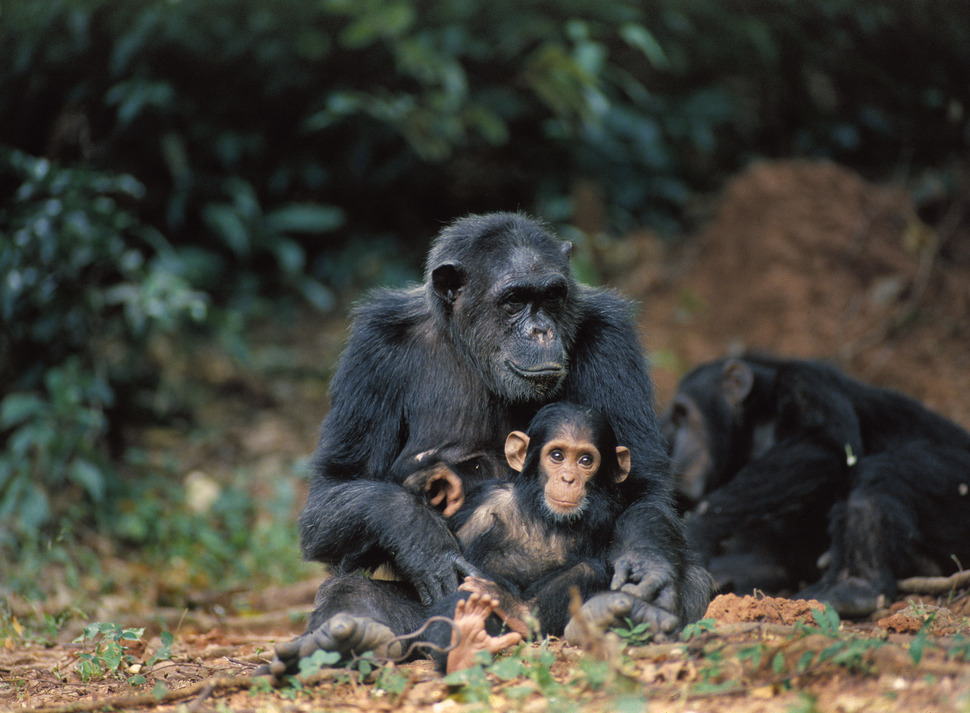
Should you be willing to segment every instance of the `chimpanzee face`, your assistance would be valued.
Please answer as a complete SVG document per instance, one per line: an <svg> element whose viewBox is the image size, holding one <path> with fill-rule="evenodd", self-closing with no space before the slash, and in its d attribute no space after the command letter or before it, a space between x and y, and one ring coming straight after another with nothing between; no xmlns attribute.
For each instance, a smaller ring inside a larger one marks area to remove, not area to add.
<svg viewBox="0 0 970 713"><path fill-rule="evenodd" d="M676 491L691 504L698 503L708 490L708 483L712 480L713 460L711 456L711 444L706 419L694 400L685 394L678 394L662 419L662 427L669 446L671 458L671 472L674 478Z"/></svg>
<svg viewBox="0 0 970 713"><path fill-rule="evenodd" d="M506 443L506 453L510 466L541 486L544 513L553 520L572 520L582 515L593 493L609 489L626 478L630 469L630 451L621 445L615 448L616 456L613 468L603 468L603 456L588 428L567 422L554 429L545 441L538 439L534 447L540 448L537 458L529 457L530 436L518 430L509 434ZM604 477L613 482L603 482Z"/></svg>
<svg viewBox="0 0 970 713"><path fill-rule="evenodd" d="M749 367L740 361L732 359L699 367L683 378L678 386L678 392L661 421L671 456L671 471L677 493L684 498L688 505L696 505L704 496L722 483L726 476L732 440L742 406L753 388L754 376Z"/></svg>
<svg viewBox="0 0 970 713"><path fill-rule="evenodd" d="M493 343L488 366L505 393L513 401L548 398L557 391L567 373L568 353L564 334L570 303L570 282L557 265L549 266L532 250L520 248L512 253L509 266L495 276L484 298L488 308L483 317L491 322L489 331L498 337Z"/></svg>
<svg viewBox="0 0 970 713"><path fill-rule="evenodd" d="M541 469L545 476L544 490L546 506L555 516L572 516L581 512L586 501L588 483L595 477L600 467L601 459L600 453L594 444L588 440L569 433L561 433L543 445L540 457Z"/></svg>
<svg viewBox="0 0 970 713"><path fill-rule="evenodd" d="M556 394L567 374L576 321L576 287L568 262L571 246L541 232L525 240L514 234L515 240L499 241L486 234L472 252L475 259L453 260L435 266L431 274L433 292L444 305L452 339L494 393L513 403L548 400Z"/></svg>

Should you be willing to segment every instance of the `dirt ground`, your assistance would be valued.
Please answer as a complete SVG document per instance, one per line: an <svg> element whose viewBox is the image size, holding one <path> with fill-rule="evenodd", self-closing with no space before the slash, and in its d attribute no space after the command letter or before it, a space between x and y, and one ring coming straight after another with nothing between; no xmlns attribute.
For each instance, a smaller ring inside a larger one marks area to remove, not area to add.
<svg viewBox="0 0 970 713"><path fill-rule="evenodd" d="M779 711L858 713L865 711L970 711L970 597L965 584L944 594L908 594L864 622L832 622L819 604L766 597L718 596L690 640L625 646L612 636L585 651L553 641L548 646L555 659L509 681L491 673L486 690L446 685L424 661L397 667L377 683L342 672L322 671L313 682L276 691L252 684L248 675L276 643L300 631L317 582L313 579L290 587L235 595L191 611L164 610L146 594L142 606L105 614L131 625L148 627L143 641L131 644L131 653L142 663L163 645L159 631L177 631L170 658L149 667L137 662L128 674L144 673L148 683L136 688L115 677L83 684L75 668L84 646L61 639L52 647L12 637L0 642L0 710L56 710L135 709L206 711L400 710L445 713L468 710ZM641 302L644 342L652 354L660 406L671 398L678 376L696 363L749 349L831 360L857 377L910 394L963 425L970 428L970 214L963 214L970 200L922 220L901 190L870 184L851 172L829 163L758 163L730 182L704 230L674 249L648 233L636 234L599 259L612 284ZM215 458L249 463L258 473L278 472L281 459L309 452L325 407L326 382L317 376L309 380L247 387L265 402L256 415L244 406L207 415L229 421L220 440L188 453L202 467ZM341 346L345 324L340 319L305 325L280 341L290 365L309 370L333 358ZM214 360L209 365L215 382L235 379ZM535 644L520 655L531 661L542 648ZM588 662L602 662L595 676Z"/></svg>

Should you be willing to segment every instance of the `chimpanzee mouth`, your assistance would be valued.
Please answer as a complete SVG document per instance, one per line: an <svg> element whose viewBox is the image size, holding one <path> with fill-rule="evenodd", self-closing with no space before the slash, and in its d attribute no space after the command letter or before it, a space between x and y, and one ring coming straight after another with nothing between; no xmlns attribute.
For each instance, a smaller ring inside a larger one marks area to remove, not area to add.
<svg viewBox="0 0 970 713"><path fill-rule="evenodd" d="M553 363L548 363L535 367L525 368L510 360L505 362L510 370L522 378L530 380L548 380L561 378L565 373L565 369L561 364Z"/></svg>

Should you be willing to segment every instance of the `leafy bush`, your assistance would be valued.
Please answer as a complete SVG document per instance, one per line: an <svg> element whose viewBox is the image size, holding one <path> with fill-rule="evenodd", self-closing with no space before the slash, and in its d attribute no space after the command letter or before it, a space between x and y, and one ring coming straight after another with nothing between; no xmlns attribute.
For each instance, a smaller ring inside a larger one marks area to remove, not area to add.
<svg viewBox="0 0 970 713"><path fill-rule="evenodd" d="M0 453L0 547L9 546L14 535L36 535L40 530L72 512L74 518L87 510L83 503L103 504L116 482L106 448L110 411L132 406L118 397L151 376L151 367L138 347L153 335L188 320L198 322L207 319L207 296L190 288L183 277L169 270L164 255L169 248L159 234L140 224L124 204L141 198L143 187L130 176L110 176L85 169L66 169L9 149L0 156L0 167L6 180L18 185L9 203L0 210L0 232L8 236L0 252L0 315L5 326L0 336L0 441L5 447Z"/></svg>
<svg viewBox="0 0 970 713"><path fill-rule="evenodd" d="M515 4L401 0L277 0L202 0L174 3L163 0L52 0L42 3L5 3L0 31L0 121L16 146L35 154L75 155L137 178L150 189L139 214L175 242L203 250L211 258L204 277L227 296L236 288L235 272L266 274L345 249L350 239L389 235L423 242L443 222L469 210L530 208L556 220L571 218L570 189L576 177L594 178L606 194L612 225L624 228L645 222L673 229L691 192L710 189L754 155L825 155L874 172L889 170L902 161L929 166L966 152L970 96L963 74L970 61L970 22L955 2L821 0L813 3L702 0L525 2ZM281 231L257 231L240 241L240 228L254 217L238 204L241 189L250 192L265 215L288 203L313 207L312 229L285 233L286 248L275 249Z"/></svg>

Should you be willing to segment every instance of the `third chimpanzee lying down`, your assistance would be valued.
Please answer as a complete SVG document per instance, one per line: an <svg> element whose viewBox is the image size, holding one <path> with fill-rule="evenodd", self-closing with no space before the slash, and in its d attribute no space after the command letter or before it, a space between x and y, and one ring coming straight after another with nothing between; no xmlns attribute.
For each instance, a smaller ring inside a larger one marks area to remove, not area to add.
<svg viewBox="0 0 970 713"><path fill-rule="evenodd" d="M321 586L306 636L277 649L279 657L270 669L278 676L293 668L301 648L359 654L368 649L398 657L409 640L428 642L441 649L453 644L446 663L449 670L467 666L479 649L494 651L530 635L529 619L534 615L539 633L561 635L566 627L572 590L585 599L609 586L608 554L615 520L623 508L619 485L630 474L630 449L619 445L609 422L599 414L575 404L553 403L540 409L525 432L512 431L504 449L513 474L510 479L493 480L471 488L449 523L464 556L480 574L466 579L458 593L424 606L411 584L373 580L361 574L335 574ZM458 637L446 623L435 623L414 637L400 638L418 630L432 616L453 617L464 637ZM425 484L414 481L408 485L421 493ZM503 624L515 635L500 635Z"/></svg>
<svg viewBox="0 0 970 713"><path fill-rule="evenodd" d="M822 363L749 356L703 364L684 377L664 419L679 494L691 510L687 514L688 539L723 585L733 584L734 589L793 589L810 584L796 596L827 601L843 616L862 616L871 613L896 592L896 577L950 572L970 564L970 434L900 393L865 385Z"/></svg>

